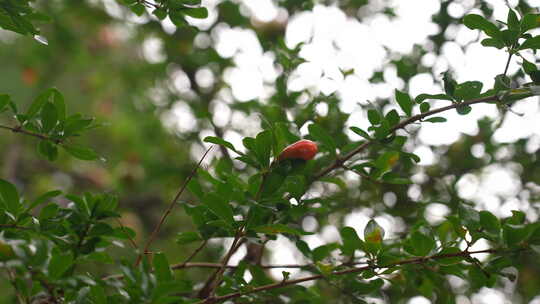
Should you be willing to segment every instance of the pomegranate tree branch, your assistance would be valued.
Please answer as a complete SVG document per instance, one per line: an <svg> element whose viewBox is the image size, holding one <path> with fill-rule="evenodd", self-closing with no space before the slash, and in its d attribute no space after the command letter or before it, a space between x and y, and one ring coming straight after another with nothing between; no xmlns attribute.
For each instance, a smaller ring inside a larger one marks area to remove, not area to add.
<svg viewBox="0 0 540 304"><path fill-rule="evenodd" d="M466 250L455 253L437 254L425 257L417 257L406 259L386 265L374 265L350 268L343 270L333 272L331 275L336 276L362 272L367 270L371 270L394 267L409 264L423 264L428 261L454 257L458 257L469 258L471 255L485 253L498 254L509 251L502 249L485 249L487 250L471 251ZM308 276L292 280L284 280L276 283L260 286L249 290L232 293L225 295L207 299L196 303L197 304L211 304L218 303L240 297L245 295L264 291L298 284L303 282L316 280L324 278L325 276L321 274ZM524 249L518 249L518 251L522 251Z"/></svg>
<svg viewBox="0 0 540 304"><path fill-rule="evenodd" d="M493 95L494 96L490 96L452 104L447 106L435 109L419 114L410 117L402 121L394 126L390 129L389 134L393 133L398 130L403 128L408 125L421 120L429 116L449 110L467 106L475 104L482 103L497 101L499 100L497 96ZM367 141L362 144L353 150L346 154L342 156L338 156L334 162L330 165L322 170L314 176L312 181L317 180L331 172L336 169L341 168L344 163L370 146L374 141Z"/></svg>
<svg viewBox="0 0 540 304"><path fill-rule="evenodd" d="M150 246L157 236L168 215L172 212L172 210L178 201L178 200L190 181L195 175L197 171L200 167L203 161L212 148L212 146L206 150L206 151L200 159L196 166L191 173L187 178L182 185L180 189L163 214L160 220L154 229L144 247L143 251L139 255L135 263L136 267L141 261L143 255L147 253Z"/></svg>

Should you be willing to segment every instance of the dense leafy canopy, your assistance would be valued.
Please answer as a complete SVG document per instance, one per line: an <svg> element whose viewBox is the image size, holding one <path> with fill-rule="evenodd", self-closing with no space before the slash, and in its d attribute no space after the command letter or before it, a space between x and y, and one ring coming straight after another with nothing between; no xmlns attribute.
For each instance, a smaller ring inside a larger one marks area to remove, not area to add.
<svg viewBox="0 0 540 304"><path fill-rule="evenodd" d="M448 9L461 1L444 0L432 18L439 30L422 45L415 45L410 54L395 54L385 48L383 69L367 76L356 70L340 70L341 77L363 77L372 84L385 82L384 68L395 70L403 85L383 97L357 103L366 123L350 122L351 113L343 109L343 95L314 88L291 89L295 76L309 60L304 43L293 45L286 43L287 20L325 6L335 6L350 19L363 22L373 16L397 17L392 5L367 0L329 1L273 1L282 16L270 21L258 20L246 1L154 0L37 1L0 0L0 133L0 267L5 282L0 285L3 303L220 303L231 299L237 303L402 303L420 295L435 303L451 303L493 289L515 303L527 303L540 294L540 267L537 262L540 248L538 149L534 136L503 144L493 136L506 117L520 115L510 108L516 103L532 103L540 92L540 75L534 58L540 46L540 15L525 1L513 1L505 20L494 20L491 4L480 0L462 17L452 17ZM450 69L441 75L421 59L426 53L440 58L452 26L475 32L480 39L469 43L505 51L506 59L490 84L475 79L459 82ZM243 59L222 50L223 44L235 45L236 41L224 41L223 29L231 29L253 38L274 71L264 80L265 96L240 98L231 81ZM465 135L450 145L429 147L439 161L424 166L414 147L422 144L418 131L444 123L459 129L444 117L449 111L468 116L481 103L499 108L499 118L477 120L477 135ZM519 188L514 197L497 196L493 200L518 202L505 214L463 194L463 185L495 168L510 170ZM287 146L303 138L317 143L318 155L279 157ZM424 72L440 83L441 92L410 93L411 78ZM272 263L285 248L296 253L295 264ZM437 209L445 212L435 220L429 213ZM364 218L361 227L350 218ZM333 237L323 237L328 229L335 232Z"/></svg>

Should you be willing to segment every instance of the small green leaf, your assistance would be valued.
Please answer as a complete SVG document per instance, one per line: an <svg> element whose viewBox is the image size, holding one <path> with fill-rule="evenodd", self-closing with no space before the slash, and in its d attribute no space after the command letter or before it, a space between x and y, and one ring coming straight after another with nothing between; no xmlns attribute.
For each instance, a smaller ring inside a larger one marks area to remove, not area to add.
<svg viewBox="0 0 540 304"><path fill-rule="evenodd" d="M504 41L498 39L492 38L486 38L481 41L481 45L485 46L486 47L494 47L498 49L502 49L505 45Z"/></svg>
<svg viewBox="0 0 540 304"><path fill-rule="evenodd" d="M539 14L531 14L529 13L524 16L521 21L521 30L522 32L526 32L531 29L537 28L540 24L539 25L538 19L540 16Z"/></svg>
<svg viewBox="0 0 540 304"><path fill-rule="evenodd" d="M535 36L528 39L520 45L518 49L520 50L531 49L540 49L540 35L536 36Z"/></svg>
<svg viewBox="0 0 540 304"><path fill-rule="evenodd" d="M440 100L447 100L451 101L452 99L451 97L445 94L420 94L415 98L415 102L417 103L421 103L425 100L431 99Z"/></svg>
<svg viewBox="0 0 540 304"><path fill-rule="evenodd" d="M10 100L10 96L6 94L0 94L0 113L3 112L4 108L9 104Z"/></svg>
<svg viewBox="0 0 540 304"><path fill-rule="evenodd" d="M400 107L404 112L407 116L411 116L412 114L413 101L409 95L396 89L395 92L395 96L396 100Z"/></svg>
<svg viewBox="0 0 540 304"><path fill-rule="evenodd" d="M243 154L239 152L235 149L235 147L231 143L220 138L218 137L209 136L205 137L203 141L206 142L212 143L224 146L239 154Z"/></svg>
<svg viewBox="0 0 540 304"><path fill-rule="evenodd" d="M463 106L460 106L456 108L456 111L461 115L465 115L470 113L472 109L471 106L467 105Z"/></svg>
<svg viewBox="0 0 540 304"><path fill-rule="evenodd" d="M521 242L525 240L529 232L526 226L522 225L517 225L505 224L503 227L503 238L506 244L510 247L518 245Z"/></svg>
<svg viewBox="0 0 540 304"><path fill-rule="evenodd" d="M77 158L83 160L89 160L87 161L95 160L99 158L98 154L91 149L77 145L71 144L64 144L66 145L62 145L62 146L68 153Z"/></svg>
<svg viewBox="0 0 540 304"><path fill-rule="evenodd" d="M58 155L58 150L57 145L48 140L41 140L38 144L38 152L45 157L50 161L54 161L57 159Z"/></svg>
<svg viewBox="0 0 540 304"><path fill-rule="evenodd" d="M420 109L421 113L424 113L429 111L430 109L430 104L427 102L422 102L420 105Z"/></svg>
<svg viewBox="0 0 540 304"><path fill-rule="evenodd" d="M48 89L37 96L32 103L29 108L26 114L26 119L30 119L34 117L49 100L51 95L52 95L52 89Z"/></svg>
<svg viewBox="0 0 540 304"><path fill-rule="evenodd" d="M336 144L333 137L328 134L328 133L324 128L317 124L309 124L308 129L310 134L314 139L322 144L322 148L327 151L328 151L333 155L335 155L336 151Z"/></svg>
<svg viewBox="0 0 540 304"><path fill-rule="evenodd" d="M494 38L498 38L500 34L500 32L496 25L490 22L483 17L479 15L474 14L470 14L464 17L463 22L468 28L473 29L477 29L481 30L487 34L489 36Z"/></svg>
<svg viewBox="0 0 540 304"><path fill-rule="evenodd" d="M302 235L310 235L314 233L307 232L300 229L290 227L286 225L282 224L268 224L270 225L265 225L252 228L254 229L252 230L259 233L270 234L281 234Z"/></svg>
<svg viewBox="0 0 540 304"><path fill-rule="evenodd" d="M347 256L352 256L355 250L359 250L362 249L362 242L360 238L358 236L354 228L346 226L346 227L341 228L340 233L343 243L342 249L341 249L343 254Z"/></svg>
<svg viewBox="0 0 540 304"><path fill-rule="evenodd" d="M499 220L496 216L489 212L484 210L479 212L480 218L480 223L483 229L490 233L497 235L499 234L501 227Z"/></svg>
<svg viewBox="0 0 540 304"><path fill-rule="evenodd" d="M152 11L153 16L154 15L160 20L162 20L166 18L167 16L167 10L163 8L158 8Z"/></svg>
<svg viewBox="0 0 540 304"><path fill-rule="evenodd" d="M419 256L426 256L434 249L435 245L435 240L431 237L419 231L415 231L411 234L410 239L410 245L412 246L413 250L414 253Z"/></svg>
<svg viewBox="0 0 540 304"><path fill-rule="evenodd" d="M206 8L202 7L198 7L196 8L186 8L182 9L182 12L186 15L191 16L189 17L200 19L204 19L208 17L208 11Z"/></svg>
<svg viewBox="0 0 540 304"><path fill-rule="evenodd" d="M139 3L135 3L129 7L131 11L137 15L137 16L141 16L145 12L145 8L143 4Z"/></svg>
<svg viewBox="0 0 540 304"><path fill-rule="evenodd" d="M357 134L361 136L367 140L371 140L371 138L368 133L361 129L357 127L350 127L351 130Z"/></svg>
<svg viewBox="0 0 540 304"><path fill-rule="evenodd" d="M52 102L53 102L57 112L57 117L59 121L64 121L66 117L66 108L64 98L60 91L55 88L51 89L52 98Z"/></svg>
<svg viewBox="0 0 540 304"><path fill-rule="evenodd" d="M173 280L173 275L169 265L169 263L166 257L163 253L158 253L153 256L154 273L155 271L157 281L161 283L162 282L168 282Z"/></svg>
<svg viewBox="0 0 540 304"><path fill-rule="evenodd" d="M399 123L400 119L399 115L396 110L392 110L388 112L385 117L385 120L388 121L389 125L393 127Z"/></svg>
<svg viewBox="0 0 540 304"><path fill-rule="evenodd" d="M464 100L468 100L476 98L481 94L481 92L483 85L481 82L477 81L469 81L460 84L456 86L454 94L454 97L459 101Z"/></svg>
<svg viewBox="0 0 540 304"><path fill-rule="evenodd" d="M375 125L379 124L381 120L381 116L377 110L373 109L369 109L367 113L368 118L369 122L373 125Z"/></svg>
<svg viewBox="0 0 540 304"><path fill-rule="evenodd" d="M19 195L15 186L7 181L0 179L0 201L5 209L16 217L21 206L19 200Z"/></svg>
<svg viewBox="0 0 540 304"><path fill-rule="evenodd" d="M232 227L235 223L232 209L229 203L222 197L214 193L208 193L203 200L203 204L207 206L216 216L222 219L229 225Z"/></svg>
<svg viewBox="0 0 540 304"><path fill-rule="evenodd" d="M56 107L53 103L48 102L43 105L43 106L41 110L41 115L42 131L43 133L47 133L51 130L57 125L58 121L58 113Z"/></svg>
<svg viewBox="0 0 540 304"><path fill-rule="evenodd" d="M520 31L520 22L516 13L511 9L509 9L507 17L507 25L510 30Z"/></svg>
<svg viewBox="0 0 540 304"><path fill-rule="evenodd" d="M62 277L62 275L66 273L68 269L72 268L73 262L73 255L71 252L62 254L61 252L57 251L53 251L51 259L49 263L48 270L49 276L53 279L58 279Z"/></svg>
<svg viewBox="0 0 540 304"><path fill-rule="evenodd" d="M202 240L202 237L196 232L191 231L189 232L184 232L178 233L176 239L176 243L182 245Z"/></svg>
<svg viewBox="0 0 540 304"><path fill-rule="evenodd" d="M447 119L443 117L433 117L426 119L423 121L434 123L442 123L447 121Z"/></svg>

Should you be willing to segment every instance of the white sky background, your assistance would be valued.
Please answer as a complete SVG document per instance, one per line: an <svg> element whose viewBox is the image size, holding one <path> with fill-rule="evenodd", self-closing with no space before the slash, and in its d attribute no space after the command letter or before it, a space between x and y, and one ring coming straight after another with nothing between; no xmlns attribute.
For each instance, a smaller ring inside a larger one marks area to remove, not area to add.
<svg viewBox="0 0 540 304"><path fill-rule="evenodd" d="M239 0L242 4L242 12L258 22L287 22L285 42L291 49L301 42L305 43L300 54L306 60L289 79L288 86L291 91L307 90L315 95L336 93L340 97L342 110L351 115L347 124L365 129L369 126L364 105L369 101L393 96L394 89L403 89L404 83L397 75L395 67L389 66L385 47L398 54L408 54L415 43L430 50L428 36L438 32L438 27L430 19L440 8L439 1L427 0L404 1L398 0L383 2L394 8L397 17L392 19L377 13L383 7L373 3L361 9L373 12L360 22L356 19L348 17L337 7L316 6L313 11L287 16L287 12L275 6L272 0ZM265 53L253 31L219 24L208 34L200 32L194 43L200 47L207 47L213 43L219 54L234 61L235 66L225 71L224 79L231 87L220 92L218 100L214 101L214 122L219 126L232 125L233 129L225 132L225 139L241 149L243 136L252 136L258 133L258 117L232 112L228 105L235 100L243 101L258 99L264 102L274 92L273 83L280 72L274 67L275 56L269 52ZM448 40L442 48L442 58L428 52L422 59L423 64L434 67L436 75L452 68L458 81L481 80L486 88L493 86L493 77L503 72L507 54L503 50L481 47L479 33L459 25L450 28L446 33ZM520 166L510 164L506 166L492 165L477 173L463 176L458 183L459 194L464 198L478 203L478 208L488 210L499 216L510 216L512 210L518 209L526 212L529 220L537 220L538 216L529 205L527 191L522 189L518 178ZM462 133L472 135L477 133L477 120L484 116L499 117L495 105L475 105L470 115L460 116L454 110L441 114L449 121L445 123L424 125L418 134L422 144L413 149L422 159L421 165L429 165L437 162L437 157L428 145L448 145L457 140ZM525 116L509 115L495 135L496 141L511 143L521 138L530 138L528 148L531 153L540 148L540 131L538 101L526 100L517 103L512 109ZM180 132L195 130L197 125L188 105L180 100L172 111L163 116L164 123ZM299 263L301 256L294 245L281 236L276 242L269 242L268 247L273 253L269 262L273 264ZM414 97L421 93L439 93L443 91L437 80L429 74L420 74L413 77L409 84L409 94ZM485 288L470 299L460 296L458 303L491 304L510 303L500 291ZM335 226L322 227L322 233L304 238L312 248L333 241L339 241L339 235ZM165 60L159 39L150 37L143 45L142 54L149 62L160 62ZM359 235L363 235L363 229L374 211L364 207L347 216L345 223L355 228ZM475 0L461 0L451 4L448 12L458 19L468 13L482 13L473 8ZM190 84L180 66L170 73L173 90L189 94ZM399 219L381 215L375 219L385 228L387 236L392 237L403 227ZM440 222L449 211L442 202L428 206L425 217L432 223ZM210 8L210 17L204 20L190 20L193 24L206 31L215 21L217 0L203 1L203 5ZM210 87L216 79L209 68L202 68L197 75L197 81L201 87ZM496 19L505 20L508 10L504 0L490 0ZM384 83L370 84L368 80L373 72L383 68ZM420 199L419 187L414 185L408 190L412 200ZM111 15L119 15L115 2L104 0ZM307 217L303 227L308 231L316 229L317 222ZM281 279L281 271L286 270L296 276L302 275L291 269L275 269L272 274ZM385 196L384 204L389 208L398 202L389 194ZM477 158L485 157L482 146L475 146L472 152ZM168 19L162 25L166 32L171 33L176 29ZM431 302L422 297L414 297L409 303L418 304ZM518 69L517 60L515 55L508 72L513 73ZM202 154L204 147L193 147L194 159ZM512 150L500 152L500 160L511 156ZM479 242L472 250L485 249L487 242ZM239 260L245 251L241 250L233 258L232 264ZM344 77L340 70L354 69L354 73ZM144 22L148 19L130 16L135 23ZM200 132L201 139L214 133L208 130ZM423 173L419 172L412 179L421 183ZM540 6L540 0L529 0L531 6ZM448 104L443 101L432 104L432 108ZM322 106L317 109L323 116L327 109ZM360 140L358 136L350 132L351 139ZM236 130L251 130L242 134ZM454 278L455 285L463 284ZM304 136L308 132L302 128L301 132ZM518 2L510 0L510 6Z"/></svg>

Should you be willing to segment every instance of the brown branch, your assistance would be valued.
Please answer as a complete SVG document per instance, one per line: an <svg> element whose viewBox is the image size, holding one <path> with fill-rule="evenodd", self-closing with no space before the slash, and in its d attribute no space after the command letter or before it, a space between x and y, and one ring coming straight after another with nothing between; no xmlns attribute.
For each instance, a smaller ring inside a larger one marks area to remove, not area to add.
<svg viewBox="0 0 540 304"><path fill-rule="evenodd" d="M35 133L27 130L23 130L21 126L12 127L3 125L0 125L0 129L4 129L9 130L15 133L19 133L30 136L38 138L42 140L47 140L55 143L58 144L62 143L62 139L54 139L48 136L39 133Z"/></svg>
<svg viewBox="0 0 540 304"><path fill-rule="evenodd" d="M194 176L201 165L203 161L212 148L212 146L206 150L206 151L200 159L196 166L191 173L187 178L182 185L180 189L163 214L160 220L154 229L144 247L143 252L140 253L135 263L135 266L139 265L142 259L142 257L148 250L151 244L155 239L165 221L167 217L172 211L177 202L181 195L184 191L186 189L187 185Z"/></svg>
<svg viewBox="0 0 540 304"><path fill-rule="evenodd" d="M336 271L330 274L336 276L362 272L367 270L371 270L385 268L390 268L403 265L423 263L427 261L453 257L462 257L466 258L473 254L488 253L501 253L505 250L489 249L484 250L474 251L463 251L455 253L441 254L437 254L425 257L418 257L407 259L386 265L375 265L351 268L339 271ZM321 274L309 276L292 280L281 281L276 283L260 286L249 290L237 292L217 297L207 299L196 303L197 304L203 304L218 303L245 295L292 285L308 281L318 280L325 277Z"/></svg>
<svg viewBox="0 0 540 304"><path fill-rule="evenodd" d="M493 95L495 96L490 96L452 104L451 105L439 108L419 114L410 117L402 121L390 129L389 134L394 133L394 132L407 126L408 125L421 120L429 116L452 109L485 102L498 101L497 96ZM367 141L362 144L353 150L346 154L342 156L338 156L334 162L334 163L325 168L318 173L313 177L312 182L319 179L329 173L336 169L341 168L343 164L354 156L361 152L371 145L375 141Z"/></svg>
<svg viewBox="0 0 540 304"><path fill-rule="evenodd" d="M209 240L204 240L198 248L182 263L177 265L176 264L177 268L175 268L175 265L174 265L170 268L175 269L183 268L205 247L208 241Z"/></svg>
<svg viewBox="0 0 540 304"><path fill-rule="evenodd" d="M222 276L230 259L234 253L238 250L243 243L245 239L243 237L243 226L237 229L233 242L230 248L223 259L219 268L208 278L203 287L198 293L197 296L202 299L206 298L209 299L212 295L215 290L221 283Z"/></svg>

